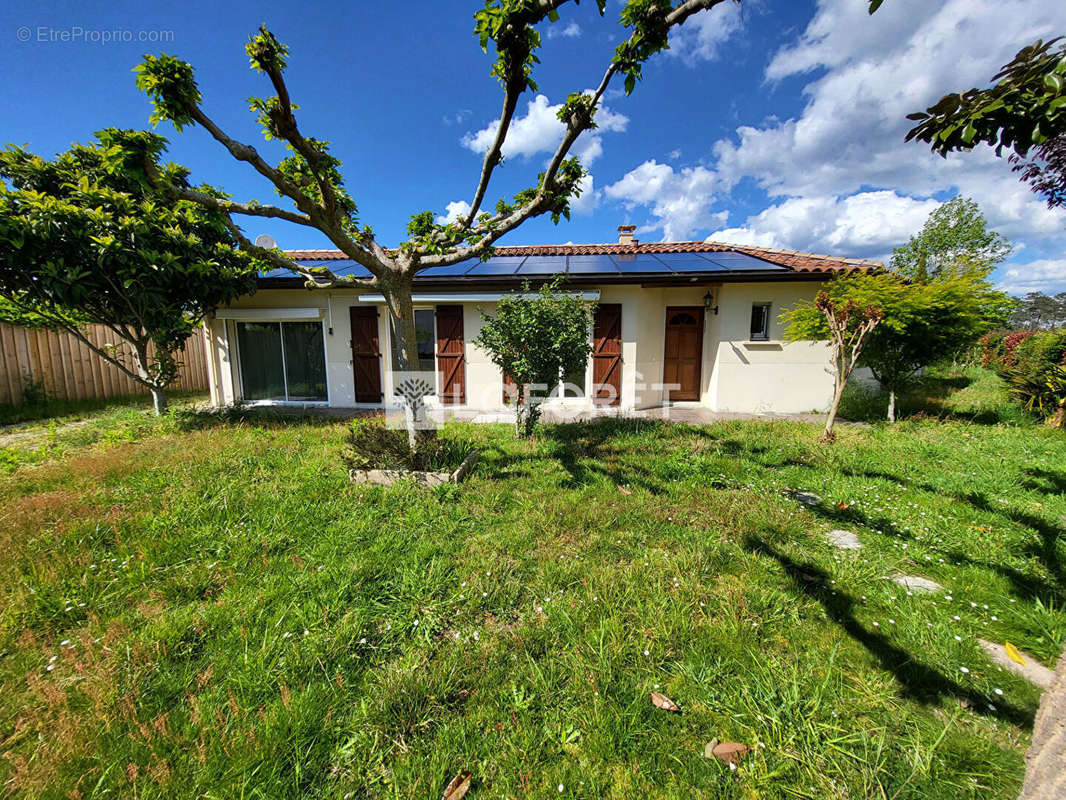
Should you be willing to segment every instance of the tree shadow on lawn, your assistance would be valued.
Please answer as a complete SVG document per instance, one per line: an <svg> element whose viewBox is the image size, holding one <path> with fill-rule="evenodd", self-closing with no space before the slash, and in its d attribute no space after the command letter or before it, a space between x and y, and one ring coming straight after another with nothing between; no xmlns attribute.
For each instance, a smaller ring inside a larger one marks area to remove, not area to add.
<svg viewBox="0 0 1066 800"><path fill-rule="evenodd" d="M558 445L552 455L568 474L562 486L572 489L588 485L604 478L619 486L635 486L656 495L666 492L666 482L656 477L646 468L623 458L627 453L639 458L640 452L615 442L621 436L648 435L657 438L675 433L666 429L664 422L636 418L602 418L590 421L544 425L540 430L540 435Z"/></svg>
<svg viewBox="0 0 1066 800"><path fill-rule="evenodd" d="M940 702L946 698L961 701L973 712L1003 720L1019 726L1032 727L1035 711L1022 709L1005 702L999 697L991 698L965 687L921 661L913 654L893 643L884 634L867 629L855 616L854 609L858 604L855 598L843 591L830 588L828 572L813 563L799 563L760 538L748 535L745 539L744 548L755 555L767 555L779 563L792 583L792 588L797 595L808 597L821 605L829 619L876 658L882 668L892 673L901 687L903 696L925 704Z"/></svg>

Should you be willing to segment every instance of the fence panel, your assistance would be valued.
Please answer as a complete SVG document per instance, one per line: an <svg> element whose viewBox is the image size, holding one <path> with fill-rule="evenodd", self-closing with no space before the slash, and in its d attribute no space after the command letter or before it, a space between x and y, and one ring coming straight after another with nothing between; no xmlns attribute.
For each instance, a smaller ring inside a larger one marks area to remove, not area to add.
<svg viewBox="0 0 1066 800"><path fill-rule="evenodd" d="M38 383L49 397L68 400L111 397L135 394L149 394L147 390L93 351L84 343L68 333L28 328L0 323L0 404L16 404L21 402L24 387L29 383ZM201 330L195 330L187 341L181 355L178 375L170 388L191 391L208 391L208 375L204 337ZM121 341L114 333L102 326L90 325L84 329L85 336L97 346L106 343L117 344Z"/></svg>

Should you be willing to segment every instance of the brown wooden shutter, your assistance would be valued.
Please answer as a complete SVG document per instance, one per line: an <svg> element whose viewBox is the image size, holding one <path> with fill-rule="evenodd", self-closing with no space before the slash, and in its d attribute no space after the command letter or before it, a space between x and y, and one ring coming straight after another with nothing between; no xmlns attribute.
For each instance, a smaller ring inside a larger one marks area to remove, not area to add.
<svg viewBox="0 0 1066 800"><path fill-rule="evenodd" d="M600 405L619 405L621 392L622 355L621 324L622 308L621 304L599 304L595 312L593 331L593 401Z"/></svg>
<svg viewBox="0 0 1066 800"><path fill-rule="evenodd" d="M465 349L463 319L463 307L459 305L440 305L436 309L437 347L437 367L440 374L440 398L443 403L452 404L462 404L466 403L465 386Z"/></svg>
<svg viewBox="0 0 1066 800"><path fill-rule="evenodd" d="M381 373L381 357L379 345L378 320L378 309L373 306L352 306L350 310L352 359L355 389L355 401L362 403L378 403L382 401Z"/></svg>

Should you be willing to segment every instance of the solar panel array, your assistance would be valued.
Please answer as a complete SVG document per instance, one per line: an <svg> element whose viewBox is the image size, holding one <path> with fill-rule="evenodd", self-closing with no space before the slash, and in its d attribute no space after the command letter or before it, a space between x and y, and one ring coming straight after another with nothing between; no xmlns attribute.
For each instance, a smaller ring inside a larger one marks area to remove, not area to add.
<svg viewBox="0 0 1066 800"><path fill-rule="evenodd" d="M516 278L557 275L621 277L627 275L646 275L660 277L698 273L759 272L780 272L789 269L742 253L729 252L634 254L496 256L484 261L470 259L453 265L429 268L418 273L420 279L453 277L458 278ZM354 260L310 260L300 262L307 267L324 266L339 276L370 277L369 271ZM287 270L276 269L262 274L266 278L293 277Z"/></svg>

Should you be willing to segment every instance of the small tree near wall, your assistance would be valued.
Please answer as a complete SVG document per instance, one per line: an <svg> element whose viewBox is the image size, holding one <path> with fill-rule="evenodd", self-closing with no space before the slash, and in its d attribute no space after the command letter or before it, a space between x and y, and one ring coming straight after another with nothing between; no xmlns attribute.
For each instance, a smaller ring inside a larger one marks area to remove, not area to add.
<svg viewBox="0 0 1066 800"><path fill-rule="evenodd" d="M584 370L591 352L590 338L591 310L588 304L576 295L558 293L559 281L555 280L531 296L527 286L524 294L506 295L498 302L495 317L482 313L483 326L474 343L488 352L492 361L503 371L506 383L514 382L515 386L510 393L516 412L516 436L530 436L539 418L541 403L559 386L562 376Z"/></svg>
<svg viewBox="0 0 1066 800"><path fill-rule="evenodd" d="M166 388L178 374L177 353L207 312L255 289L255 260L241 250L220 212L187 200L162 201L148 186L142 169L108 160L116 152L129 147L140 151L139 164L146 163L176 185L187 186L188 170L175 164L159 164L167 140L150 133L109 129L98 133L98 143L76 146L49 161L16 146L0 152L0 194L0 293L8 313L26 316L36 324L65 330L152 393L156 414L166 411ZM123 340L120 346L97 346L81 329L86 322L102 324ZM206 185L198 191L215 193Z"/></svg>
<svg viewBox="0 0 1066 800"><path fill-rule="evenodd" d="M812 303L801 303L781 316L787 327L787 337L791 340L828 340L831 348L835 380L835 390L828 413L822 440L831 443L835 439L834 424L842 394L850 377L861 358L863 347L869 335L880 323L884 316L884 311L878 304L863 305L852 300L836 300L826 291L821 291Z"/></svg>

